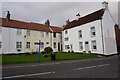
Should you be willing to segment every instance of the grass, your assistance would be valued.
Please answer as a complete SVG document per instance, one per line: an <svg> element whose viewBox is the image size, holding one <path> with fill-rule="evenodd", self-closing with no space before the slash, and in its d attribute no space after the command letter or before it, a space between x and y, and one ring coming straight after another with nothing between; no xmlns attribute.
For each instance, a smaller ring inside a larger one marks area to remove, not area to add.
<svg viewBox="0 0 120 80"><path fill-rule="evenodd" d="M36 54L32 55L14 55L2 56L2 64L11 64L22 63L26 63L37 62L38 60L38 55ZM64 60L68 60L81 59L94 58L98 58L98 56L89 54L81 54L67 53L57 52L59 53L55 53L56 57L56 61ZM51 57L50 54L46 54L50 56L46 57L43 57L43 54L41 54L40 57L40 62L47 61L51 61Z"/></svg>

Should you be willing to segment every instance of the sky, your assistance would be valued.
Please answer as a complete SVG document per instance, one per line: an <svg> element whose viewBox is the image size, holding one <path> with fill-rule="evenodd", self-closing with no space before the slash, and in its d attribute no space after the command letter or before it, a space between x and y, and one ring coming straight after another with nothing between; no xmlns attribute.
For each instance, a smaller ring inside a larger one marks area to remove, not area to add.
<svg viewBox="0 0 120 80"><path fill-rule="evenodd" d="M56 2L31 2L33 1L29 2L30 1L24 2L20 2L22 1L17 2L13 1L14 2L3 1L2 4L2 15L0 17L4 17L5 19L6 15L6 11L10 11L11 16L11 20L12 19L28 22L33 22L37 23L44 24L47 19L51 20L50 21L50 25L53 26L61 27L66 24L66 20L69 19L71 21L77 19L76 13L77 14L78 12L81 16L79 17L82 17L88 14L98 10L102 8L102 4L103 0L98 2L91 1L93 2L81 2L83 1L79 2L73 2L67 1L69 2L60 2L54 1ZM109 7L108 5L111 15L112 13L113 18L115 23L118 23L118 2L109 2Z"/></svg>

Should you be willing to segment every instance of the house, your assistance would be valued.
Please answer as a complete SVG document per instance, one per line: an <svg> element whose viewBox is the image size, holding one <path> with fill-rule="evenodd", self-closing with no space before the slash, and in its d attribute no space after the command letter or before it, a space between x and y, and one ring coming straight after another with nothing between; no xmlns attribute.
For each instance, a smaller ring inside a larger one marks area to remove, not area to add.
<svg viewBox="0 0 120 80"><path fill-rule="evenodd" d="M66 52L70 51L71 52L81 53L85 52L88 53L90 51L92 53L104 55L108 55L115 54L117 53L116 40L114 26L115 24L111 15L108 8L108 4L107 2L103 2L103 4L102 2L103 8L99 10L93 12L85 16L78 19L79 20L74 20L70 22L68 19L66 26L65 24L63 31L62 32L62 37L63 51Z"/></svg>
<svg viewBox="0 0 120 80"><path fill-rule="evenodd" d="M41 51L43 51L45 47L51 47L53 48L52 44L53 45L54 45L52 41L55 41L51 38L53 38L53 33L54 33L58 34L56 36L56 41L57 39L60 44L59 46L61 46L61 32L62 28L51 26L50 25L50 21L48 24L48 20L44 23L46 24L40 24L36 23L26 22L10 19L10 15L9 10L6 17L7 18L0 18L1 23L0 24L0 53L5 54L19 53L34 52L38 51L38 46L33 44L35 43L33 42L38 42L39 40L45 44L42 46L41 47ZM52 49L55 51L57 51L60 49L54 49L56 50Z"/></svg>
<svg viewBox="0 0 120 80"><path fill-rule="evenodd" d="M115 29L116 37L117 49L117 50L120 55L120 32L119 25L115 24Z"/></svg>
<svg viewBox="0 0 120 80"><path fill-rule="evenodd" d="M62 51L62 28L58 27L51 26L50 29L51 27L52 33L52 45L53 43L52 47L54 52L61 51Z"/></svg>

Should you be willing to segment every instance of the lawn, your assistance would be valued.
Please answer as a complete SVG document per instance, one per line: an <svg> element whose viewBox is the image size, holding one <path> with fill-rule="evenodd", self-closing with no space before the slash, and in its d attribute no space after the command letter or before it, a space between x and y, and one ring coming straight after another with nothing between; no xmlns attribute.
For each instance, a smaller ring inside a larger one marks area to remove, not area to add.
<svg viewBox="0 0 120 80"><path fill-rule="evenodd" d="M22 63L26 63L37 62L38 60L38 55L36 54L32 55L14 55L2 56L2 64L11 64ZM98 58L98 56L89 54L79 54L69 53L65 53L57 52L59 53L55 53L56 57L56 61L64 60L68 60L81 59L94 58ZM48 55L47 53L48 57L44 57L42 53L40 56L40 62L47 61L51 61L51 57L49 53Z"/></svg>

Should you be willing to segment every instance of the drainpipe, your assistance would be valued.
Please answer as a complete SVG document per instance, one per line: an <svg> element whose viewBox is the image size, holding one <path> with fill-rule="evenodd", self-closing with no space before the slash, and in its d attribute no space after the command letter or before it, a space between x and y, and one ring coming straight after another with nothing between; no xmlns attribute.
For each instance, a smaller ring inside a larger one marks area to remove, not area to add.
<svg viewBox="0 0 120 80"><path fill-rule="evenodd" d="M53 49L52 43L53 45L53 43L52 39L53 41L52 36L53 31L50 27L48 28L52 31L51 36L51 46Z"/></svg>
<svg viewBox="0 0 120 80"><path fill-rule="evenodd" d="M101 29L102 41L103 53L104 56L104 41L103 34L103 30L102 19L100 19L101 23Z"/></svg>

